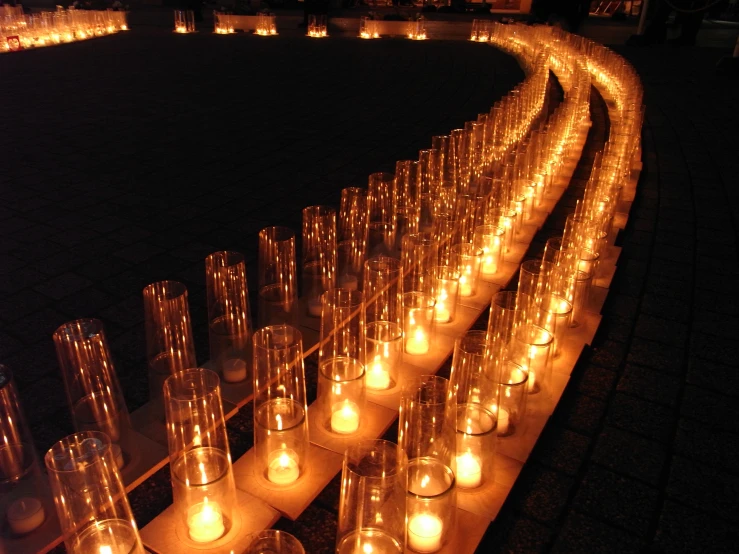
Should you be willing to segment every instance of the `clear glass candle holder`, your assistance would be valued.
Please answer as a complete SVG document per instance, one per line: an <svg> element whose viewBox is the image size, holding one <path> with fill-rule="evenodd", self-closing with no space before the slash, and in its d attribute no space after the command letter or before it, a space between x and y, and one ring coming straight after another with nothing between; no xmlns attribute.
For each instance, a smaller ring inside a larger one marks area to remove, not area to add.
<svg viewBox="0 0 739 554"><path fill-rule="evenodd" d="M444 266L436 266L433 271L434 279L433 295L436 301L435 308L435 321L438 323L451 323L454 319L456 312L459 290L459 282L460 276L456 267Z"/></svg>
<svg viewBox="0 0 739 554"><path fill-rule="evenodd" d="M405 536L407 473L407 458L396 444L382 440L365 440L349 447L344 454L340 494L336 552L342 554L374 552L392 554L403 554L405 546Z"/></svg>
<svg viewBox="0 0 739 554"><path fill-rule="evenodd" d="M5 539L29 534L39 528L47 519L47 515L43 500L47 484L39 466L31 435L17 393L12 373L8 367L0 364L0 435L4 439L0 443L0 512L4 520L3 524L4 530L0 538L0 551L10 551L9 546L6 550Z"/></svg>
<svg viewBox="0 0 739 554"><path fill-rule="evenodd" d="M490 277L498 272L502 259L502 255L504 235L504 228L491 225L482 225L475 228L474 246L483 251L481 267L480 270L483 276Z"/></svg>
<svg viewBox="0 0 739 554"><path fill-rule="evenodd" d="M161 281L149 285L143 290L147 352L149 373L150 399L155 400L161 399L163 382L171 375L183 370L197 365L189 310L187 289L184 284L174 281Z"/></svg>
<svg viewBox="0 0 739 554"><path fill-rule="evenodd" d="M456 486L462 489L474 489L493 481L493 457L496 446L496 434L498 395L498 384L489 355L489 345L484 331L469 331L455 341L450 382L456 396L457 409L456 420Z"/></svg>
<svg viewBox="0 0 739 554"><path fill-rule="evenodd" d="M433 296L417 292L404 293L402 298L403 306L403 343L405 353L411 355L423 355L429 352L433 335L435 318L434 317L436 300Z"/></svg>
<svg viewBox="0 0 739 554"><path fill-rule="evenodd" d="M533 324L526 324L517 329L509 352L510 360L522 367L528 374L527 392L532 395L537 394L548 397L551 383L551 364L553 337L549 331Z"/></svg>
<svg viewBox="0 0 739 554"><path fill-rule="evenodd" d="M401 247L401 260L403 280L402 291L407 292L418 292L432 295L433 287L433 268L437 265L438 243L432 233L428 232L404 235Z"/></svg>
<svg viewBox="0 0 739 554"><path fill-rule="evenodd" d="M297 312L298 300L295 241L295 234L291 229L284 227L268 227L260 231L259 236L258 271L259 278L258 285L259 302L258 307L258 323L260 327L277 324L297 325Z"/></svg>
<svg viewBox="0 0 739 554"><path fill-rule="evenodd" d="M483 258L483 250L469 243L452 245L451 253L452 267L456 267L459 274L459 297L470 297L476 295Z"/></svg>
<svg viewBox="0 0 739 554"><path fill-rule="evenodd" d="M164 386L165 406L174 510L177 518L177 533L186 544L202 545L214 542L228 534L234 523L235 487L228 441L221 400L219 378L215 372L200 367L182 371L168 378Z"/></svg>
<svg viewBox="0 0 739 554"><path fill-rule="evenodd" d="M589 273L577 270L571 278L572 285L567 299L572 305L571 327L577 327L582 323L585 312L589 306L593 275Z"/></svg>
<svg viewBox="0 0 739 554"><path fill-rule="evenodd" d="M109 554L144 554L145 550L141 542L138 531L114 457L109 437L100 431L84 431L66 437L52 446L45 456L45 462L58 517L67 552L74 554L104 553Z"/></svg>
<svg viewBox="0 0 739 554"><path fill-rule="evenodd" d="M337 287L352 290L362 289L361 283L364 263L366 256L368 229L368 213L367 208L368 198L366 189L353 187L342 189L340 209L337 224L338 239L337 248Z"/></svg>
<svg viewBox="0 0 739 554"><path fill-rule="evenodd" d="M106 433L114 444L120 442L121 438L130 428L129 414L125 402L116 374L101 321L94 319L82 319L63 324L55 331L53 338L69 404L76 431L97 430Z"/></svg>
<svg viewBox="0 0 739 554"><path fill-rule="evenodd" d="M526 409L528 381L528 372L521 366L511 361L507 360L501 364L499 398L497 418L497 429L499 437L508 437L514 435L519 431L524 420Z"/></svg>
<svg viewBox="0 0 739 554"><path fill-rule="evenodd" d="M319 418L321 428L326 432L342 435L352 435L359 430L366 402L365 362L365 311L364 296L362 292L342 289L333 289L324 293L320 332L318 392L316 405L320 413Z"/></svg>
<svg viewBox="0 0 739 554"><path fill-rule="evenodd" d="M407 547L414 552L437 552L447 544L456 526L456 492L454 467L455 463L456 397L447 379L436 376L421 376L406 383L401 394L398 444L408 458L407 513Z"/></svg>
<svg viewBox="0 0 739 554"><path fill-rule="evenodd" d="M243 554L305 554L305 550L299 540L292 535L283 531L271 529L267 529L251 535L249 546Z"/></svg>
<svg viewBox="0 0 739 554"><path fill-rule="evenodd" d="M396 212L395 207L394 174L378 172L370 175L368 185L368 213L369 219L367 256L372 257L382 255L395 257L396 233Z"/></svg>
<svg viewBox="0 0 739 554"><path fill-rule="evenodd" d="M253 335L254 353L254 421L255 471L263 483L280 487L293 485L308 469L309 439L302 342L302 336L296 328L285 325L276 325L260 329Z"/></svg>
<svg viewBox="0 0 739 554"><path fill-rule="evenodd" d="M326 206L310 206L303 209L302 234L302 293L306 303L308 315L314 317L320 317L321 311L321 295L327 290L334 288L336 281L337 262L336 257L336 213L334 209Z"/></svg>
<svg viewBox="0 0 739 554"><path fill-rule="evenodd" d="M241 253L223 251L211 254L205 259L206 273L206 288L208 307L210 355L216 370L225 382L233 383L244 381L247 377L247 370L250 357L251 336L252 332L244 258Z"/></svg>
<svg viewBox="0 0 739 554"><path fill-rule="evenodd" d="M563 297L554 294L546 293L538 297L538 325L550 332L553 338L552 351L552 356L557 358L560 354L562 349L562 345L567 329L571 326L572 312L572 304Z"/></svg>
<svg viewBox="0 0 739 554"><path fill-rule="evenodd" d="M503 229L502 244L502 256L511 251L515 232L514 228L516 215L515 210L511 210L503 207L497 207L490 211L486 220L486 224L492 225Z"/></svg>

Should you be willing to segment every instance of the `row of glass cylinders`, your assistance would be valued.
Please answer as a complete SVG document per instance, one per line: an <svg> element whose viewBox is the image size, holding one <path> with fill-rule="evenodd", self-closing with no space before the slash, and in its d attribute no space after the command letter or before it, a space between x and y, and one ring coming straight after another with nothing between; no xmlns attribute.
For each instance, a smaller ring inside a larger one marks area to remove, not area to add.
<svg viewBox="0 0 739 554"><path fill-rule="evenodd" d="M13 6L5 5L0 7L0 36L3 40L0 46L0 51L5 51L52 45L114 33L120 30L127 30L126 12L109 10L76 10L72 8L66 9L58 7L56 11L45 11L24 15L22 6Z"/></svg>
<svg viewBox="0 0 739 554"><path fill-rule="evenodd" d="M398 162L395 176L371 175L369 189L344 189L338 226L333 209L316 205L303 211L302 300L297 298L295 235L287 228L271 227L259 232L259 330L251 332L244 262L240 255L222 251L206 258L211 358L215 371L197 368L185 286L172 282L153 283L144 290L147 350L153 399L161 399L166 417L175 510L182 541L205 546L228 535L233 524L235 488L220 397L220 378L233 383L247 379L250 360L254 385L255 448L259 477L266 487L289 487L303 477L308 466L308 428L300 317L320 316L320 336L316 432L351 437L363 426L367 391L390 389L402 382L398 444L360 441L345 453L337 543L339 552L401 550L404 544L418 552L437 552L452 535L457 489L475 489L492 481L495 436L515 434L522 421L528 397L545 396L551 365L596 268L619 191L628 173L638 139L625 133L635 128L635 113L627 107L616 114L614 132L560 241L548 242L544 261L522 267L518 293L502 291L493 298L488 332L469 332L456 341L450 380L429 376L413 380L399 376L401 355L423 356L433 345L434 326L453 322L458 295L474 295L480 274L492 277L515 235L560 170L558 159L567 159L587 108L583 69L572 69L573 79L565 79L565 100L544 125L535 123L543 106L549 59L573 68L579 56L567 38L558 37L557 49L531 59L532 73L523 84L464 129L434 140L435 148L421 152L418 161ZM53 334L77 433L57 443L44 457L68 551L106 553L143 551L117 469L128 460L118 444L131 425L100 323L94 319L67 323ZM0 382L4 444L0 452L8 520L14 534L28 533L43 522L34 493L23 487L38 470L9 372L2 368ZM634 76L613 56L598 52L598 72L613 79ZM612 87L623 95L616 105L631 106L629 87Z"/></svg>
<svg viewBox="0 0 739 554"><path fill-rule="evenodd" d="M365 39L376 39L381 37L381 30L383 22L372 18L368 16L364 16L360 18L359 37ZM423 16L405 23L405 36L410 39L415 40L425 40L427 37L425 22Z"/></svg>

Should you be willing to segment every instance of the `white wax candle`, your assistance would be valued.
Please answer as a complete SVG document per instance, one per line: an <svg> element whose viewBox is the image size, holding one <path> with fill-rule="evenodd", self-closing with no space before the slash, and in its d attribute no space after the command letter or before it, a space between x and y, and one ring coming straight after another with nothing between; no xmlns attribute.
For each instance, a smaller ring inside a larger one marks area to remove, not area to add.
<svg viewBox="0 0 739 554"><path fill-rule="evenodd" d="M45 510L40 500L33 497L22 497L10 504L7 511L7 518L12 532L16 535L23 535L35 530L45 521Z"/></svg>
<svg viewBox="0 0 739 554"><path fill-rule="evenodd" d="M470 452L466 452L457 456L456 461L457 465L456 482L460 488L476 488L482 483L482 468L480 459Z"/></svg>
<svg viewBox="0 0 739 554"><path fill-rule="evenodd" d="M385 363L381 359L376 359L371 365L366 374L366 387L372 390L385 390L389 388L391 383L390 374Z"/></svg>
<svg viewBox="0 0 739 554"><path fill-rule="evenodd" d="M471 279L469 275L462 275L460 278L460 287L459 291L461 296L466 297L472 296L472 288Z"/></svg>
<svg viewBox="0 0 739 554"><path fill-rule="evenodd" d="M331 418L331 428L333 432L340 434L351 434L357 431L359 427L359 406L355 403L348 400L335 406Z"/></svg>
<svg viewBox="0 0 739 554"><path fill-rule="evenodd" d="M273 458L268 467L268 480L274 484L283 485L288 485L294 483L299 477L299 457L293 450L281 449L270 454L270 458Z"/></svg>
<svg viewBox="0 0 739 554"><path fill-rule="evenodd" d="M220 510L220 506L215 502L208 502L206 497L203 503L196 504L192 509L193 513L189 516L187 521L190 537L194 542L201 543L205 543L214 541L221 537L225 532L225 528Z"/></svg>
<svg viewBox="0 0 739 554"><path fill-rule="evenodd" d="M504 408L500 408L498 412L498 417L497 428L498 434L504 435L508 433L510 415L508 411Z"/></svg>
<svg viewBox="0 0 739 554"><path fill-rule="evenodd" d="M485 257L482 267L482 272L487 275L491 275L496 273L497 269L497 264L496 264L492 255L490 255Z"/></svg>
<svg viewBox="0 0 739 554"><path fill-rule="evenodd" d="M125 465L125 461L121 447L117 444L112 444L111 449L118 469L122 469Z"/></svg>
<svg viewBox="0 0 739 554"><path fill-rule="evenodd" d="M451 317L451 313L446 307L444 301L437 300L437 304L435 310L435 320L441 323L446 323L450 321Z"/></svg>
<svg viewBox="0 0 739 554"><path fill-rule="evenodd" d="M321 297L313 298L308 300L308 310L310 316L317 317L321 317L322 306Z"/></svg>
<svg viewBox="0 0 739 554"><path fill-rule="evenodd" d="M340 276L338 280L338 284L339 288L346 289L352 291L357 290L358 286L358 281L357 277L353 275L347 274Z"/></svg>
<svg viewBox="0 0 739 554"><path fill-rule="evenodd" d="M426 354L429 350L430 344L422 328L416 328L406 342L406 353L414 355L419 355Z"/></svg>
<svg viewBox="0 0 739 554"><path fill-rule="evenodd" d="M441 519L435 515L422 513L411 516L408 523L408 545L412 550L422 553L429 553L438 551L441 547L443 524Z"/></svg>
<svg viewBox="0 0 739 554"><path fill-rule="evenodd" d="M222 368L224 381L231 383L241 382L245 380L247 376L247 366L244 360L236 358L225 359Z"/></svg>

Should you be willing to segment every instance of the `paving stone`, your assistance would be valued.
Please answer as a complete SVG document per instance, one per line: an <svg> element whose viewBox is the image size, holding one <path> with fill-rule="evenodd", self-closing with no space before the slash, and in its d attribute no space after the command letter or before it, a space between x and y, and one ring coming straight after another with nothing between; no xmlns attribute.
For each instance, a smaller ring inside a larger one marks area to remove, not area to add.
<svg viewBox="0 0 739 554"><path fill-rule="evenodd" d="M691 354L696 356L727 365L735 365L739 359L739 343L734 339L720 337L698 332L691 333L690 348Z"/></svg>
<svg viewBox="0 0 739 554"><path fill-rule="evenodd" d="M642 552L646 546L646 542L620 529L610 526L584 514L573 512L569 513L555 542L551 551L555 553L587 552L610 553L618 554Z"/></svg>
<svg viewBox="0 0 739 554"><path fill-rule="evenodd" d="M625 346L619 342L609 341L604 341L600 344L595 345L589 355L589 361L594 364L609 369L617 369L623 361L625 354Z"/></svg>
<svg viewBox="0 0 739 554"><path fill-rule="evenodd" d="M692 418L702 422L711 428L730 432L739 433L739 406L735 398L721 394L717 394L709 390L691 385L686 385L684 389L680 408L680 412L683 417Z"/></svg>
<svg viewBox="0 0 739 554"><path fill-rule="evenodd" d="M571 378L570 386L575 386L580 393L600 399L606 399L612 391L616 379L616 375L612 370L608 370L592 364L578 364L574 369Z"/></svg>
<svg viewBox="0 0 739 554"><path fill-rule="evenodd" d="M91 281L73 272L66 272L38 285L34 287L35 290L55 300L59 300L77 292L91 285Z"/></svg>
<svg viewBox="0 0 739 554"><path fill-rule="evenodd" d="M496 519L494 524L489 526L478 547L479 551L492 553L501 552L528 552L532 553L548 551L548 547L553 533L552 529L538 522L521 515L514 515L511 510L503 509Z"/></svg>
<svg viewBox="0 0 739 554"><path fill-rule="evenodd" d="M700 358L691 357L689 359L686 382L724 394L735 396L739 396L739 372L736 371L736 365L728 366L719 364Z"/></svg>
<svg viewBox="0 0 739 554"><path fill-rule="evenodd" d="M661 552L682 553L688 554L696 551L722 553L731 553L735 551L736 542L736 527L711 515L702 512L682 505L673 501L668 500L664 503L653 545L654 549Z"/></svg>
<svg viewBox="0 0 739 554"><path fill-rule="evenodd" d="M605 305L609 316L613 315L632 320L636 318L639 308L639 303L638 299L631 296L616 294L611 290Z"/></svg>
<svg viewBox="0 0 739 554"><path fill-rule="evenodd" d="M656 487L660 485L660 479L666 456L666 450L665 445L613 427L606 426L599 435L591 459L596 462L620 474L635 478Z"/></svg>
<svg viewBox="0 0 739 554"><path fill-rule="evenodd" d="M567 504L569 493L574 483L574 479L563 474L535 465L530 464L525 467L516 483L513 495L516 499L517 506L527 517L543 523L554 523L559 517Z"/></svg>
<svg viewBox="0 0 739 554"><path fill-rule="evenodd" d="M624 429L667 444L672 438L674 431L675 419L676 415L672 409L628 395L616 393L611 401L607 417L608 423Z"/></svg>
<svg viewBox="0 0 739 554"><path fill-rule="evenodd" d="M700 461L712 467L724 468L736 473L739 469L739 460L735 455L736 447L736 434L711 428L711 432L707 432L705 424L691 419L679 418L674 444L674 452L683 456Z"/></svg>
<svg viewBox="0 0 739 554"><path fill-rule="evenodd" d="M531 455L531 459L536 461L542 465L570 476L576 475L587 456L590 443L590 438L586 436L561 427L550 422L540 436Z"/></svg>
<svg viewBox="0 0 739 554"><path fill-rule="evenodd" d="M695 289L693 299L693 304L696 310L705 310L733 316L739 315L739 300L732 295L724 294L709 290L701 289Z"/></svg>
<svg viewBox="0 0 739 554"><path fill-rule="evenodd" d="M24 290L8 296L6 296L0 304L0 319L7 321L15 321L44 307L48 306L52 301L48 296L32 290Z"/></svg>
<svg viewBox="0 0 739 554"><path fill-rule="evenodd" d="M627 362L653 368L668 373L679 375L684 372L684 349L634 337L630 346L627 358Z"/></svg>
<svg viewBox="0 0 739 554"><path fill-rule="evenodd" d="M650 522L658 508L658 491L644 484L639 481L618 475L604 468L592 464L588 469L572 504L573 508L594 518L606 521L641 538L646 538Z"/></svg>
<svg viewBox="0 0 739 554"><path fill-rule="evenodd" d="M700 509L709 513L713 513L727 521L739 522L739 477L732 474L680 456L674 456L671 461L669 479L666 489L667 496L686 505Z"/></svg>
<svg viewBox="0 0 739 554"><path fill-rule="evenodd" d="M653 293L648 293L643 296L640 308L642 312L651 315L682 322L686 322L690 316L690 304L682 299L671 296Z"/></svg>
<svg viewBox="0 0 739 554"><path fill-rule="evenodd" d="M633 364L626 364L617 386L618 391L652 402L663 404L672 407L676 405L682 379L671 375Z"/></svg>
<svg viewBox="0 0 739 554"><path fill-rule="evenodd" d="M606 410L606 403L602 401L588 396L576 394L565 394L556 408L553 416L556 423L562 426L587 435L593 435L599 427L602 418Z"/></svg>

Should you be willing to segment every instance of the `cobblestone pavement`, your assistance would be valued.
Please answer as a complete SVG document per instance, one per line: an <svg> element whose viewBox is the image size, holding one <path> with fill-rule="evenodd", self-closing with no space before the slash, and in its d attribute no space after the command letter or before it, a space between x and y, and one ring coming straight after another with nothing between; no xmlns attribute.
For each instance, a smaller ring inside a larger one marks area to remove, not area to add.
<svg viewBox="0 0 739 554"><path fill-rule="evenodd" d="M61 47L0 57L3 132L0 137L0 360L14 368L40 452L72 430L50 335L59 324L77 317L100 317L104 323L130 409L140 406L147 398L141 290L148 283L167 278L182 280L189 288L199 361L207 359L202 260L211 251L228 248L244 252L254 285L256 234L264 225L283 224L299 229L299 209L313 203L337 203L340 188L363 184L372 171L392 170L395 160L415 157L434 134L444 133L485 110L522 77L513 60L491 49L467 43L386 41L369 42L335 38L322 42L286 36L273 41L250 37L178 36L154 28ZM578 366L560 405L495 524L487 532L484 551L720 551L734 544L737 532L738 469L736 455L739 323L736 174L737 84L713 76L717 51L704 49L623 51L644 77L648 107L644 133L644 170L629 224L619 241L624 248L598 336ZM594 102L593 145L604 138L603 108ZM155 485L144 484L135 491L134 508L146 502ZM334 519L327 491L326 509L318 508L315 521ZM319 542L333 546L333 530Z"/></svg>

